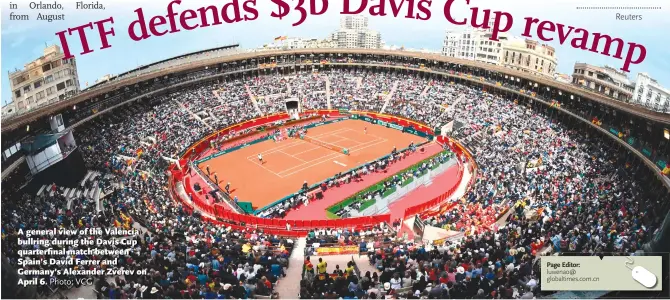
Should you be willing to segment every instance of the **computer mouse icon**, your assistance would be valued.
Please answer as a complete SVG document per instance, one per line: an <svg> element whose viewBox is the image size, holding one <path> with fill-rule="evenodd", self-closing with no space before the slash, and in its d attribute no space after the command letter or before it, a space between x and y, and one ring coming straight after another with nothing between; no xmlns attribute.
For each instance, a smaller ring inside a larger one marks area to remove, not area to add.
<svg viewBox="0 0 670 300"><path fill-rule="evenodd" d="M645 268L640 266L637 266L632 269L632 277L638 282L642 285L647 288L653 288L656 284L657 280L656 276Z"/></svg>

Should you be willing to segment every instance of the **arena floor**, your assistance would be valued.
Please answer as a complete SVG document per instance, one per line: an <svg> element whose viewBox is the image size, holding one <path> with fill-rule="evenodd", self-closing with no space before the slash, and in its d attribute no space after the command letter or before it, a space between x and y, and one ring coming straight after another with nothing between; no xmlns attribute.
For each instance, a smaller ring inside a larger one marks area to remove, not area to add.
<svg viewBox="0 0 670 300"><path fill-rule="evenodd" d="M251 202L255 209L263 207L299 190L305 180L311 185L329 178L338 173L346 171L390 153L395 146L398 150L405 148L412 142L418 144L427 140L395 129L356 120L347 120L309 129L307 136L339 147L350 149L350 156L301 139L290 139L278 142L267 141L252 145L201 163L197 166L204 171L208 165L211 173L218 176L222 190L229 181L231 196L237 196L240 201ZM265 163L260 164L257 157L260 152ZM363 130L367 126L367 135Z"/></svg>

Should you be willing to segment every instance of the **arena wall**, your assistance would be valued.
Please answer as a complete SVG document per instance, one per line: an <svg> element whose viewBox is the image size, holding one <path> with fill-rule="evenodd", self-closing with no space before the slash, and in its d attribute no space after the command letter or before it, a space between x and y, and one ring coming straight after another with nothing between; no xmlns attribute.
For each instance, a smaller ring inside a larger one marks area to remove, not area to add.
<svg viewBox="0 0 670 300"><path fill-rule="evenodd" d="M209 147L209 141L222 134L226 134L233 130L240 130L272 123L279 120L286 120L289 116L285 113L280 113L250 120L221 129L196 142L185 150L179 160L179 166L173 164L169 169L171 176L169 186L173 200L179 202L190 210L198 210L207 218L216 223L227 226L255 226L290 236L302 236L308 231L314 228L354 227L363 228L376 225L382 222L391 223L390 214L333 220L288 220L266 219L250 215L239 214L226 208L224 204L219 203L212 205L205 202L203 196L194 191L190 183L190 179L181 172L187 169L187 161L194 159ZM335 116L355 114L406 127L411 127L428 135L433 135L435 131L424 123L400 117L365 111L356 111L344 112L337 110L311 110L303 113L303 115L317 114ZM422 204L407 208L405 217L424 212L441 205L451 198L457 187L445 191L442 195ZM457 142L438 135L437 142L449 146L459 159L458 181L462 178L464 171L462 160L473 160L468 151ZM187 194L192 194L192 199L184 200L175 189L181 184Z"/></svg>

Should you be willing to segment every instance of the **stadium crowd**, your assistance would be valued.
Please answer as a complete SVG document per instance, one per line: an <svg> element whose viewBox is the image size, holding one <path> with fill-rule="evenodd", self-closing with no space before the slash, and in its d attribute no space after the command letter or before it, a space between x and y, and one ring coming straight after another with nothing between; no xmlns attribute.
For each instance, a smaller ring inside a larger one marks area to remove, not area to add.
<svg viewBox="0 0 670 300"><path fill-rule="evenodd" d="M378 240L361 238L361 249L368 249L370 261L380 272L356 283L350 283L347 291L337 293L341 297L376 297L392 295L411 298L515 298L530 299L541 296L539 266L534 258L541 253L596 255L615 252L632 253L640 249L658 229L664 215L661 202L644 198L644 193L632 178L632 172L624 162L606 148L603 140L581 134L501 98L472 90L456 111L461 120L467 120L471 127L461 132L473 151L479 168L473 189L443 214L427 220L428 224L463 233L465 237L438 242L433 245L416 244L401 239L382 243ZM339 291L333 286L334 290L323 292L322 296ZM469 139L474 134L480 138ZM509 206L509 215L504 213Z"/></svg>
<svg viewBox="0 0 670 300"><path fill-rule="evenodd" d="M128 254L117 256L119 267L150 270L148 275L101 279L94 286L102 298L244 298L257 296L277 296L274 289L282 276L295 242L284 237L265 234L260 228L237 229L208 223L199 213L172 201L166 186L166 168L184 149L214 129L284 109L281 97L270 101L270 95L283 94L300 98L305 108L327 108L326 85L330 81L331 107L380 111L388 103L385 111L435 125L456 119L466 125L454 133L473 151L478 166L475 183L462 200L427 222L432 225L464 233L465 238L431 245L416 244L387 235L383 228L374 229L384 237L337 230L309 234L308 238L362 245L378 273L355 274L350 266L332 276L320 276L323 270L306 261L300 288L300 298L330 298L345 297L378 298L384 295L411 298L532 298L540 295L539 273L533 259L535 254L548 249L560 254L578 253L633 252L641 248L658 228L663 215L656 200L646 198L631 169L597 137L590 137L553 122L546 116L473 88L401 75L366 72L329 71L318 75L310 73L287 77L272 75L191 87L123 107L84 124L74 132L88 167L103 174L102 186L114 186L98 206L85 199L75 199L72 208L56 188L54 195L36 196L3 191L2 253L15 265L18 260L18 250L33 248L18 245L18 229L114 227L137 228L142 234L125 237L137 243ZM287 201L289 210L305 200L299 198ZM254 104L247 88L263 101ZM529 159L535 161L532 168L527 168ZM99 265L88 268L111 268Z"/></svg>

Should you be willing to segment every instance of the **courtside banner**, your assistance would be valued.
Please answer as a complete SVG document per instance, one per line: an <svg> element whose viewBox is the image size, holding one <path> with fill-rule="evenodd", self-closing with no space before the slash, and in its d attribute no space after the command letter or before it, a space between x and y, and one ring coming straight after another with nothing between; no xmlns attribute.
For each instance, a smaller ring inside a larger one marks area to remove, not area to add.
<svg viewBox="0 0 670 300"><path fill-rule="evenodd" d="M338 247L320 247L316 249L316 255L324 256L327 255L331 255L352 254L358 254L360 251L358 246L340 246Z"/></svg>
<svg viewBox="0 0 670 300"><path fill-rule="evenodd" d="M432 139L433 135L428 134L424 132L417 130L412 127L406 126L408 127L398 125L398 124L377 119L366 116L360 116L355 114L351 114L351 119L357 119L365 121L374 124L380 125L385 127L394 129L415 135L423 138Z"/></svg>
<svg viewBox="0 0 670 300"><path fill-rule="evenodd" d="M333 120L330 121L320 122L315 123L304 126L305 129L307 129L321 126L325 125L340 122L349 119L348 117L343 117Z"/></svg>

